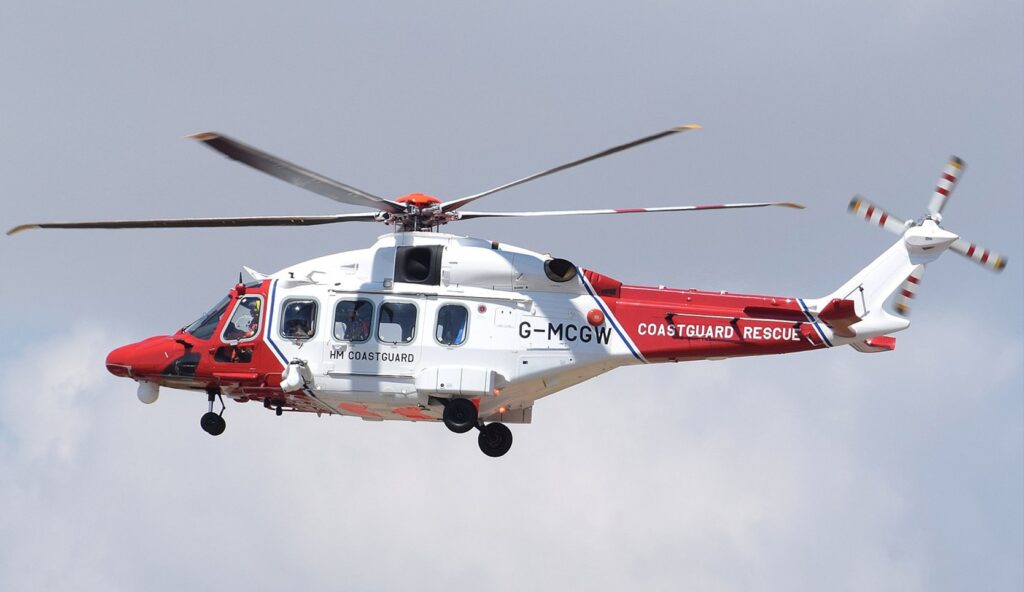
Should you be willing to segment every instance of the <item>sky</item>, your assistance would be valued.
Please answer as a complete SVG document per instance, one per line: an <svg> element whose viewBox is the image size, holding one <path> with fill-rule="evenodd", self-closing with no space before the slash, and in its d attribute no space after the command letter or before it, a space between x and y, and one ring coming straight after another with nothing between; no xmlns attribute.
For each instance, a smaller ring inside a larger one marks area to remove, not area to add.
<svg viewBox="0 0 1024 592"><path fill-rule="evenodd" d="M466 221L448 230L551 253L629 283L807 297L826 295L887 247L894 238L844 213L855 192L904 217L920 217L948 155L957 154L969 165L944 215L944 227L1009 256L1006 272L995 275L951 253L927 268L908 329L891 353L865 356L849 348L784 356L620 369L539 402L505 458L487 459L472 440L435 425L271 414L257 405L229 404L225 434L213 440L197 426L206 402L200 395L168 390L151 407L138 403L133 382L106 374L102 360L113 347L175 330L201 314L233 285L243 264L266 273L326 253L363 248L385 229L372 224L273 229L30 232L0 239L0 301L9 312L0 335L0 590L355 589L565 589L1018 590L1024 587L1024 232L1024 5L1018 2L910 1L845 3L791 1L752 6L723 3L381 2L0 3L0 227L48 220L336 213L356 211L233 164L183 136L217 130L380 196L422 192L451 200L679 123L705 127L480 200L475 211L634 207L783 199L804 203L807 210L755 210L568 219Z"/></svg>

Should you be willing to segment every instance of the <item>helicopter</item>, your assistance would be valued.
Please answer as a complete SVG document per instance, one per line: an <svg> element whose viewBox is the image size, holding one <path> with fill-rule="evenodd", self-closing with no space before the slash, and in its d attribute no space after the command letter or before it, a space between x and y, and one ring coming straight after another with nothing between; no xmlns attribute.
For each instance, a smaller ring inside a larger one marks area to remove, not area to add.
<svg viewBox="0 0 1024 592"><path fill-rule="evenodd" d="M950 157L922 218L902 220L858 195L850 203L847 211L900 237L893 245L830 294L813 298L743 294L627 284L568 260L493 241L441 232L442 226L467 219L683 212L770 207L803 208L792 202L760 202L637 208L516 212L465 211L461 208L483 197L653 141L700 128L693 124L673 127L478 193L448 201L417 192L388 200L314 172L219 133L207 132L189 136L222 155L286 182L341 203L368 208L371 212L328 215L161 219L25 224L10 229L8 236L29 229L90 229L302 226L354 222L380 222L393 228L368 248L325 255L267 275L245 267L252 281L240 281L207 312L173 334L156 336L114 349L105 360L111 374L137 381L137 398L148 405L157 401L161 387L206 393L208 410L200 417L201 428L213 437L225 432L225 397L239 403L253 402L273 411L357 417L367 421L395 420L442 423L455 434L478 430L478 446L485 455L498 458L509 452L514 438L508 424L530 424L536 401L622 366L801 352L848 345L862 353L893 351L896 333L909 327L909 313L926 265L950 250L996 272L1006 267L1006 257L975 245L942 227L942 212L966 166L960 158Z"/></svg>

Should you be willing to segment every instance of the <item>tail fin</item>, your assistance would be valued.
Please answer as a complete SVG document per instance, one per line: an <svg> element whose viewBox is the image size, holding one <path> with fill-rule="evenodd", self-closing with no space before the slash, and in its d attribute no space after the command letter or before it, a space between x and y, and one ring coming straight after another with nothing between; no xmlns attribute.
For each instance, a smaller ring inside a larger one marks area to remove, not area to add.
<svg viewBox="0 0 1024 592"><path fill-rule="evenodd" d="M808 312L833 328L834 344L849 344L864 352L889 351L895 347L895 339L886 335L910 326L909 316L912 299L916 296L925 267L949 249L995 271L1002 271L1007 259L987 250L983 250L983 256L976 256L982 250L941 227L941 212L964 169L964 163L953 156L944 171L924 219L905 222L858 195L850 202L849 212L900 236L897 242L838 289L824 298L805 300ZM849 311L841 315L839 310Z"/></svg>

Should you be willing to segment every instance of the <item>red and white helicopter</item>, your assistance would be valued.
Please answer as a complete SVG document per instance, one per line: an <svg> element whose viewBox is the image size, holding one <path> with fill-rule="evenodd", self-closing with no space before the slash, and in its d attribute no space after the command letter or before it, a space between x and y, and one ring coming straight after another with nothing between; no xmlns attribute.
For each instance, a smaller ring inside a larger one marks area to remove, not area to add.
<svg viewBox="0 0 1024 592"><path fill-rule="evenodd" d="M348 186L214 132L192 136L227 157L341 203L367 207L374 212L335 215L208 218L30 224L12 228L9 234L32 228L157 228L265 226L305 226L343 222L382 222L395 228L368 248L324 256L266 275L245 268L255 281L239 284L200 318L173 334L153 337L110 352L105 365L112 374L137 380L139 400L153 404L161 386L206 392L209 404L200 426L212 436L225 431L223 396L239 402L259 401L268 409L351 416L369 420L441 421L456 434L477 428L479 448L492 458L504 455L513 443L509 423L530 423L535 401L623 365L789 353L848 345L861 352L882 352L894 349L893 333L907 328L910 305L925 267L949 249L995 271L1003 269L1006 259L941 228L941 213L965 166L954 156L948 163L922 219L903 221L858 196L850 204L849 211L899 236L896 243L835 291L818 298L751 295L630 285L563 259L491 241L437 232L445 223L474 218L649 213L800 205L780 202L642 208L525 212L472 212L461 209L477 199L590 161L700 126L685 124L479 193L447 202L417 192L391 201Z"/></svg>

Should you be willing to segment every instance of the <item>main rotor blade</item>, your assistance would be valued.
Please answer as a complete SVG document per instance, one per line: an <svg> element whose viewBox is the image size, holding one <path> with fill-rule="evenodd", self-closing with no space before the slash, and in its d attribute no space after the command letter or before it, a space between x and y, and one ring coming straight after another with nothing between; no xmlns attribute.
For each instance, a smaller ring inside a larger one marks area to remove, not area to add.
<svg viewBox="0 0 1024 592"><path fill-rule="evenodd" d="M955 240L950 246L950 249L966 257L976 263L993 271L1000 272L1005 268L1007 261L1006 257L978 246L962 238Z"/></svg>
<svg viewBox="0 0 1024 592"><path fill-rule="evenodd" d="M851 200L848 207L849 213L862 218L867 222L878 226L897 235L901 235L906 231L905 221L902 220L892 215L885 210L859 195L855 195Z"/></svg>
<svg viewBox="0 0 1024 592"><path fill-rule="evenodd" d="M459 219L490 218L530 217L585 215L629 214L638 213L656 213L686 211L694 211L728 209L755 208L777 206L798 209L805 209L802 205L789 202L759 202L755 203L743 203L708 205L675 206L644 208L605 209L549 211L511 212L458 212Z"/></svg>
<svg viewBox="0 0 1024 592"><path fill-rule="evenodd" d="M195 228L228 227L281 226L309 226L342 222L377 221L377 213L358 213L353 214L304 216L265 216L243 217L163 219L107 221L41 223L19 225L7 231L6 235L12 235L25 230L38 228L61 229L122 229L145 228Z"/></svg>
<svg viewBox="0 0 1024 592"><path fill-rule="evenodd" d="M941 212L945 206L951 194L955 188L967 165L959 158L955 156L951 156L937 184L930 201L928 207L929 214L933 215Z"/></svg>
<svg viewBox="0 0 1024 592"><path fill-rule="evenodd" d="M381 198L314 172L221 134L213 132L205 132L188 136L200 141L231 159L235 160L289 183L342 203L371 208L392 213L406 211L403 205Z"/></svg>
<svg viewBox="0 0 1024 592"><path fill-rule="evenodd" d="M675 127L620 145L602 151L568 163L540 172L531 175L479 193L464 197L441 204L441 212L449 212L455 210L479 198L564 170L619 152L678 133L702 128L696 124L688 124Z"/></svg>

